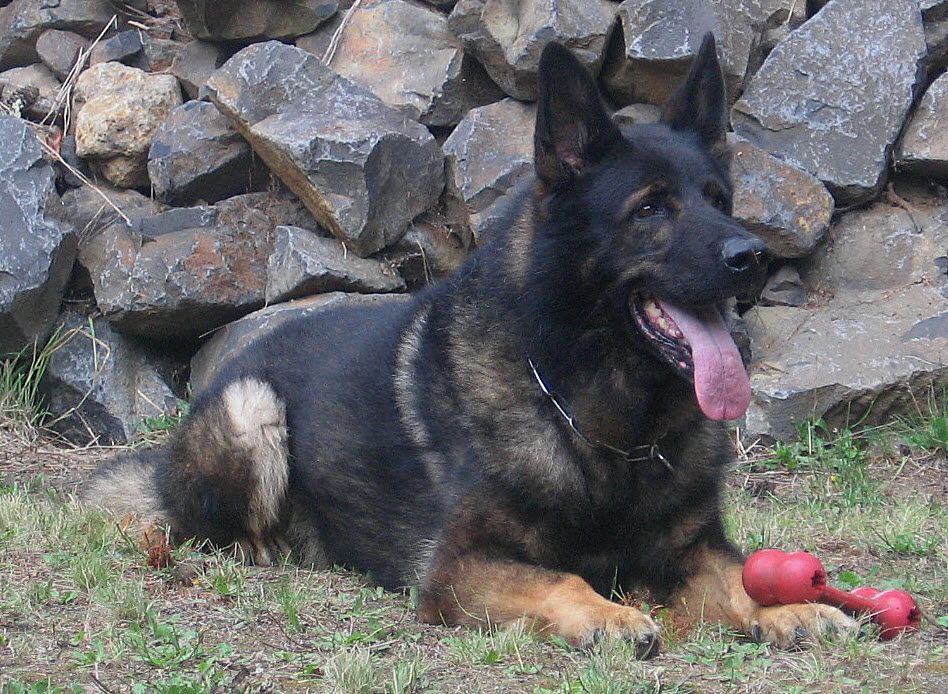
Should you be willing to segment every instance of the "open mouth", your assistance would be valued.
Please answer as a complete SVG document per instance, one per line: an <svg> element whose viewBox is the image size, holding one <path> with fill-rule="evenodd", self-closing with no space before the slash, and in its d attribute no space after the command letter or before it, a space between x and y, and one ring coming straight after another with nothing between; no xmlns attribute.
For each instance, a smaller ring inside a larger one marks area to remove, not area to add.
<svg viewBox="0 0 948 694"><path fill-rule="evenodd" d="M751 389L740 354L717 306L682 307L649 294L634 294L630 300L630 308L635 324L660 356L684 377L693 382L697 401L704 414L714 420L736 419L744 414L751 398Z"/></svg>

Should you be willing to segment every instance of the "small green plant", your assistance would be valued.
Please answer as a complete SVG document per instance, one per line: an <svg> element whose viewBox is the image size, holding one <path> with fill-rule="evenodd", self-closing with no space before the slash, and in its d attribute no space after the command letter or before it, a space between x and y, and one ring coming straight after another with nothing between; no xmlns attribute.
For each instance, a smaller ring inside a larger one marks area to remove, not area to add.
<svg viewBox="0 0 948 694"><path fill-rule="evenodd" d="M190 405L186 400L178 399L173 412L152 416L146 416L139 422L136 435L132 445L144 447L153 447L168 438L172 432L176 430L189 413Z"/></svg>
<svg viewBox="0 0 948 694"><path fill-rule="evenodd" d="M34 342L13 356L9 356L0 361L0 421L19 435L32 439L36 437L39 427L48 414L42 406L40 394L40 384L54 352L69 339L69 334L63 334L61 328L56 330L44 346Z"/></svg>
<svg viewBox="0 0 948 694"><path fill-rule="evenodd" d="M324 670L324 677L332 692L339 694L370 694L380 688L380 679L371 652L365 648L355 648L339 653L326 663Z"/></svg>

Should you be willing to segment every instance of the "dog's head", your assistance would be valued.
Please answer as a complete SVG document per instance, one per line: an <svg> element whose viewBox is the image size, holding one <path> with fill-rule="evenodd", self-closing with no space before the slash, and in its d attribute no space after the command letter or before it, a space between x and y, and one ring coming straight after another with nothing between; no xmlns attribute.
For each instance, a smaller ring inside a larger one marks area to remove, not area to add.
<svg viewBox="0 0 948 694"><path fill-rule="evenodd" d="M620 132L603 107L595 83L577 59L561 45L549 44L541 57L538 108L535 135L535 163L545 232L575 260L576 284L569 290L608 297L633 339L642 339L656 356L694 384L698 403L708 417L720 420L741 417L750 399L750 388L741 359L719 312L721 303L757 284L765 268L765 244L731 218L732 196L724 144L726 123L724 84L712 36L708 34L683 85L665 107L659 124L634 126Z"/></svg>

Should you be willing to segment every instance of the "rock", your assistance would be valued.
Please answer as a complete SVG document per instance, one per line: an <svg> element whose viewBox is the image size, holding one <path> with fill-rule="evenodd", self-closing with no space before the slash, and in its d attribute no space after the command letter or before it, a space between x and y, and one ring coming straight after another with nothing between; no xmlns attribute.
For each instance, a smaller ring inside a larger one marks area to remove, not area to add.
<svg viewBox="0 0 948 694"><path fill-rule="evenodd" d="M170 231L167 219L163 231L146 236L124 224L114 224L84 244L79 259L93 280L96 303L105 317L122 333L156 339L193 340L263 305L266 282L266 261L272 251L273 223L265 214L248 206L245 200L226 200L193 216L182 215L177 218L181 228Z"/></svg>
<svg viewBox="0 0 948 694"><path fill-rule="evenodd" d="M201 39L249 42L267 39L291 39L311 32L335 13L338 5L337 0L231 0L225 8L218 7L216 0L176 0L189 29L194 36Z"/></svg>
<svg viewBox="0 0 948 694"><path fill-rule="evenodd" d="M57 316L62 294L71 272L76 253L76 237L70 226L59 221L61 203L55 189L55 173L51 164L45 159L34 133L24 121L12 116L0 115L0 355L8 355L19 351L35 340L44 340L49 333Z"/></svg>
<svg viewBox="0 0 948 694"><path fill-rule="evenodd" d="M598 74L613 26L617 8L615 3L604 0L539 0L535 2L519 2L515 0L459 0L449 16L449 27L462 40L464 47L478 59L491 77L508 95L521 100L535 100L537 96L537 72L540 53L548 42L557 41L571 49L593 74Z"/></svg>
<svg viewBox="0 0 948 694"><path fill-rule="evenodd" d="M803 273L812 300L803 307L758 307L745 315L753 342L754 361L749 367L755 397L746 415L745 438L787 439L793 436L795 423L811 414L824 418L832 427L860 422L864 427L890 421L896 414L913 412L917 401L909 394L943 381L948 374L943 357L948 345L948 313L944 308L948 290L948 278L937 265L948 247L948 208L926 201L907 210L881 203L845 214L829 234L832 241Z"/></svg>
<svg viewBox="0 0 948 694"><path fill-rule="evenodd" d="M750 65L761 61L756 55L765 32L774 27L798 27L806 18L806 3L785 0L624 0L619 9L621 32L610 48L602 78L610 96L619 104L629 104L632 100L664 105L688 70L705 34L710 31L715 34L722 67L731 95L737 95Z"/></svg>
<svg viewBox="0 0 948 694"><path fill-rule="evenodd" d="M87 50L90 42L83 37L72 32L53 29L48 29L41 34L37 40L35 46L40 59L58 79L65 80L73 69L80 55Z"/></svg>
<svg viewBox="0 0 948 694"><path fill-rule="evenodd" d="M62 323L41 387L46 396L46 407L54 418L52 427L70 441L82 445L94 443L101 445L124 444L133 438L144 418L169 415L176 411L178 404L177 398L161 375L160 358L128 338L114 332L106 320L89 318L75 314L67 314Z"/></svg>
<svg viewBox="0 0 948 694"><path fill-rule="evenodd" d="M40 121L60 111L57 101L61 83L46 66L41 63L37 63L26 67L13 68L0 73L0 97L6 102L6 95L18 90L33 89L37 91L35 99L31 99L22 111L23 114L35 120Z"/></svg>
<svg viewBox="0 0 948 694"><path fill-rule="evenodd" d="M533 174L533 134L536 108L509 98L500 102L471 110L459 124L444 143L443 148L451 160L458 187L472 214L481 213L520 181Z"/></svg>
<svg viewBox="0 0 948 694"><path fill-rule="evenodd" d="M731 146L731 173L734 184L733 215L747 228L765 240L771 253L780 258L794 258L808 255L827 231L834 209L833 198L821 182L809 174L779 160L745 140L733 136L728 139Z"/></svg>
<svg viewBox="0 0 948 694"><path fill-rule="evenodd" d="M202 88L212 73L223 64L227 56L227 52L220 46L206 41L195 40L186 44L175 58L170 68L170 72L178 79L186 95L191 99L200 98Z"/></svg>
<svg viewBox="0 0 948 694"><path fill-rule="evenodd" d="M448 28L447 18L436 11L401 0L375 0L361 5L346 24L331 60L331 67L341 75L368 88L386 104L427 125L444 126L456 124L470 108L499 100L504 95L474 59L464 53L461 43ZM324 41L302 37L296 44L320 58L325 55ZM321 29L319 34L331 34Z"/></svg>
<svg viewBox="0 0 948 694"><path fill-rule="evenodd" d="M659 121L661 114L661 109L656 105L644 103L631 104L620 109L613 114L613 119L620 127L643 124L651 124Z"/></svg>
<svg viewBox="0 0 948 694"><path fill-rule="evenodd" d="M426 221L416 221L399 241L383 254L390 265L398 270L410 289L418 289L456 270L466 259L472 247L472 239L470 227L466 226L459 230L453 226Z"/></svg>
<svg viewBox="0 0 948 694"><path fill-rule="evenodd" d="M144 218L159 214L166 206L134 190L118 189L103 183L97 183L95 189L90 185L83 185L67 191L62 196L63 215L76 228L81 242L122 219L115 207L132 222L137 223ZM104 200L103 196L113 203L114 207Z"/></svg>
<svg viewBox="0 0 948 694"><path fill-rule="evenodd" d="M935 80L926 92L907 127L896 160L897 169L942 179L948 178L948 125L948 73Z"/></svg>
<svg viewBox="0 0 948 694"><path fill-rule="evenodd" d="M870 199L881 187L889 153L912 102L925 45L922 23L916 0L880 0L876 3L854 3L843 0L831 0L821 11L774 49L732 110L732 121L736 132L777 157L820 178L827 185L839 203L848 204Z"/></svg>
<svg viewBox="0 0 948 694"><path fill-rule="evenodd" d="M919 5L922 12L927 50L927 55L925 61L931 73L942 69L948 66L948 3L943 0L939 0L932 2L920 2Z"/></svg>
<svg viewBox="0 0 948 694"><path fill-rule="evenodd" d="M143 49L143 44L140 31L136 29L120 32L111 37L99 42L91 50L89 60L90 65L113 61L129 64L139 58Z"/></svg>
<svg viewBox="0 0 948 694"><path fill-rule="evenodd" d="M211 77L207 86L210 98L232 121L268 166L304 202L319 222L360 256L368 256L403 236L411 220L436 202L444 186L443 154L428 130L383 103L367 90L337 75L316 58L302 50L276 42L258 43L241 50Z"/></svg>
<svg viewBox="0 0 948 694"><path fill-rule="evenodd" d="M390 266L373 259L362 259L346 253L341 243L335 239L320 237L307 230L289 226L276 227L276 234L272 252L267 263L266 303L276 303L315 294L337 291L365 293L383 293L405 291L405 282Z"/></svg>
<svg viewBox="0 0 948 694"><path fill-rule="evenodd" d="M188 44L177 40L155 37L148 34L142 34L142 49L134 61L133 66L150 73L167 72Z"/></svg>
<svg viewBox="0 0 948 694"><path fill-rule="evenodd" d="M759 304L765 306L802 306L806 301L806 289L797 269L791 265L783 265L770 277L761 293Z"/></svg>
<svg viewBox="0 0 948 694"><path fill-rule="evenodd" d="M92 67L82 73L76 82L74 96L76 145L79 156L94 159L108 180L119 187L148 186L147 166L148 152L155 129L182 100L176 79L170 75L151 75L136 68L109 61Z"/></svg>
<svg viewBox="0 0 948 694"><path fill-rule="evenodd" d="M108 0L16 0L0 10L0 70L27 65L39 61L36 46L37 39L48 28L74 32L89 39L94 39L111 20L115 12Z"/></svg>
<svg viewBox="0 0 948 694"><path fill-rule="evenodd" d="M200 395L211 383L222 366L256 340L272 332L289 321L303 317L314 316L333 308L344 306L362 306L393 302L405 302L409 296L404 294L351 294L335 292L289 302L268 306L227 325L213 335L192 359L190 385L195 396Z"/></svg>
<svg viewBox="0 0 948 694"><path fill-rule="evenodd" d="M262 171L257 167L250 146L233 127L228 119L212 104L200 101L190 101L173 110L155 131L148 155L148 175L156 195L160 200L175 205L189 205L199 200L211 203L245 192L265 179Z"/></svg>

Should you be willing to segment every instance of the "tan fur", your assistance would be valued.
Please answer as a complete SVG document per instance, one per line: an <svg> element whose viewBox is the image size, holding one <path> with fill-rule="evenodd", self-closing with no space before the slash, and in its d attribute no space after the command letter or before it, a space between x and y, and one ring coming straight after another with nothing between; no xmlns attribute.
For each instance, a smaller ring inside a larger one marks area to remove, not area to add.
<svg viewBox="0 0 948 694"><path fill-rule="evenodd" d="M721 622L761 640L773 642L780 647L791 647L805 636L817 637L829 631L842 631L852 629L856 623L835 607L819 604L797 604L762 607L748 596L741 581L742 564L728 556L708 549L700 549L696 555L697 569L688 584L676 596L673 606L694 620Z"/></svg>
<svg viewBox="0 0 948 694"><path fill-rule="evenodd" d="M526 564L470 559L459 561L454 568L450 596L439 602L423 602L418 610L421 621L475 625L509 625L525 619L537 631L548 636L557 636L576 646L589 647L601 638L623 638L636 642L642 650L641 655L648 655L658 648L659 627L647 616L635 608L619 605L601 596L585 581L574 574L550 571Z"/></svg>
<svg viewBox="0 0 948 694"><path fill-rule="evenodd" d="M285 406L270 386L256 379L245 379L230 384L223 392L221 397L236 439L246 450L256 484L250 497L248 527L251 532L260 536L278 522L286 491L286 487L289 474Z"/></svg>
<svg viewBox="0 0 948 694"><path fill-rule="evenodd" d="M160 517L162 509L157 491L152 476L152 467L140 465L137 461L118 462L114 466L89 480L82 491L82 497L86 500L108 509L118 516L129 513L142 517Z"/></svg>

